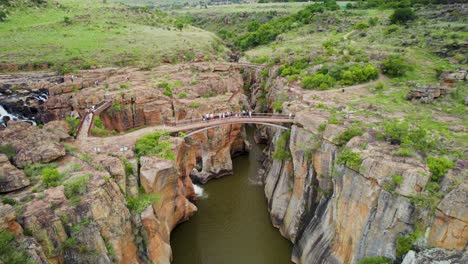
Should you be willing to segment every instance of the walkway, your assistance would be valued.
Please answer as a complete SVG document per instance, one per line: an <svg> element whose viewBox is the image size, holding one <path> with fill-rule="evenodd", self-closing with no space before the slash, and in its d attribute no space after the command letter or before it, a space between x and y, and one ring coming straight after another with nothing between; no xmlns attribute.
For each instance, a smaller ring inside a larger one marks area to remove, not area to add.
<svg viewBox="0 0 468 264"><path fill-rule="evenodd" d="M94 110L87 113L83 119L81 121L77 131L77 139L80 140L86 140L88 137L90 129L93 123L94 116L99 116L99 114L112 105L112 100L107 99L98 104L98 105L94 106Z"/></svg>
<svg viewBox="0 0 468 264"><path fill-rule="evenodd" d="M147 134L157 131L166 131L170 133L185 132L189 131L198 132L197 130L202 131L208 128L233 124L255 124L272 125L278 127L278 124L286 124L294 122L294 114L293 116L277 114L257 114L253 113L252 117L244 116L231 117L222 119L217 118L213 120L205 121L201 119L186 120L177 122L169 122L165 125L154 126L144 128L121 135L112 136L103 138L87 136L80 136L77 141L83 151L92 152L95 147L100 148L101 152L119 152L122 147L133 148L137 140Z"/></svg>

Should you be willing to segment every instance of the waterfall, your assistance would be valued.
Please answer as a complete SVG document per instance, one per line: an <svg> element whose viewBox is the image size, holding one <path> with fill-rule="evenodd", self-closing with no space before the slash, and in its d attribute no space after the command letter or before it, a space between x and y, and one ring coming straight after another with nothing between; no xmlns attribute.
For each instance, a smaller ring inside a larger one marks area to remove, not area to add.
<svg viewBox="0 0 468 264"><path fill-rule="evenodd" d="M34 125L36 125L36 122L34 121L23 117L8 113L1 104L0 106L0 125L6 127L6 122L9 120L19 121L23 121L28 122Z"/></svg>
<svg viewBox="0 0 468 264"><path fill-rule="evenodd" d="M197 197L201 197L206 198L207 196L207 194L205 194L204 190L201 186L194 184L193 183L195 193Z"/></svg>

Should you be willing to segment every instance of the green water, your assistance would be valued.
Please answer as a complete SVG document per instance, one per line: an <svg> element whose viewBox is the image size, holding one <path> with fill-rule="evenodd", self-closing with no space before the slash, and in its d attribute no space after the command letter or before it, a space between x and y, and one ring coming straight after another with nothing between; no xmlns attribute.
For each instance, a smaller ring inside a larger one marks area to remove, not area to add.
<svg viewBox="0 0 468 264"><path fill-rule="evenodd" d="M267 206L262 185L253 184L258 181L257 173L262 164L257 160L261 153L261 146L254 144L251 139L252 147L249 155L238 157L233 160L234 175L210 181L203 187L208 197L199 199L196 203L199 211L187 222L183 223L174 229L171 236L171 245L173 250L174 264L291 264L290 258L292 247L291 243L282 237L277 229L272 226L268 215Z"/></svg>

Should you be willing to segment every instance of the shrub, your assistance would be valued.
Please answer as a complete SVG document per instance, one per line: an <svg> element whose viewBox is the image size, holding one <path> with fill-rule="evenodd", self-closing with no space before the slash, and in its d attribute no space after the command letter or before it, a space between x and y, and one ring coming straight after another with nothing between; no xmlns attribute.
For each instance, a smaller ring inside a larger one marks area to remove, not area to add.
<svg viewBox="0 0 468 264"><path fill-rule="evenodd" d="M143 137L137 141L135 147L135 151L138 157L145 156L156 156L163 159L173 160L175 159L175 155L172 151L171 147L171 143L167 141L169 138L169 134L158 131L147 135Z"/></svg>
<svg viewBox="0 0 468 264"><path fill-rule="evenodd" d="M170 87L166 87L165 89L164 87L164 91L163 93L165 96L172 97L173 93L172 95L172 89Z"/></svg>
<svg viewBox="0 0 468 264"><path fill-rule="evenodd" d="M410 249L412 249L414 243L418 237L419 234L415 232L402 236L397 237L396 252L397 257L401 259L403 257L407 254Z"/></svg>
<svg viewBox="0 0 468 264"><path fill-rule="evenodd" d="M46 187L55 187L61 184L62 176L56 168L47 167L43 169L42 168L41 176L42 174L41 178L43 182Z"/></svg>
<svg viewBox="0 0 468 264"><path fill-rule="evenodd" d="M71 129L69 133L72 136L76 136L77 130L79 126L80 122L80 119L71 117L66 117L66 121L71 127Z"/></svg>
<svg viewBox="0 0 468 264"><path fill-rule="evenodd" d="M330 124L334 124L339 125L340 123L340 121L335 117L337 116L333 115L329 117L328 122Z"/></svg>
<svg viewBox="0 0 468 264"><path fill-rule="evenodd" d="M288 144L290 136L290 131L286 131L276 140L275 145L275 149L272 155L273 159L284 161L285 160L289 160L291 157L291 153L290 153Z"/></svg>
<svg viewBox="0 0 468 264"><path fill-rule="evenodd" d="M181 99L186 98L187 97L187 93L185 92L181 92L178 94L178 98Z"/></svg>
<svg viewBox="0 0 468 264"><path fill-rule="evenodd" d="M379 81L379 83L378 81L375 87L375 90L380 91L385 90L386 86L384 83Z"/></svg>
<svg viewBox="0 0 468 264"><path fill-rule="evenodd" d="M126 159L122 159L122 161L124 165L126 176L132 175L133 173L133 166L131 162Z"/></svg>
<svg viewBox="0 0 468 264"><path fill-rule="evenodd" d="M191 108L198 108L202 105L198 102L191 102L190 105Z"/></svg>
<svg viewBox="0 0 468 264"><path fill-rule="evenodd" d="M337 161L336 159L337 164L343 165L347 165L349 167L353 169L358 170L360 169L362 163L362 159L359 154L350 150L345 150L347 151L343 151L339 157L338 155Z"/></svg>
<svg viewBox="0 0 468 264"><path fill-rule="evenodd" d="M73 23L72 22L70 18L71 17L65 16L63 19L65 25L69 25Z"/></svg>
<svg viewBox="0 0 468 264"><path fill-rule="evenodd" d="M43 169L48 168L56 168L56 164L54 163L45 164L37 163L33 163L35 164L27 165L24 169L24 173L25 171L26 176L31 177L36 176L41 174Z"/></svg>
<svg viewBox="0 0 468 264"><path fill-rule="evenodd" d="M364 82L375 79L377 78L379 73L376 67L371 64L368 64L363 66L359 65L354 65L350 67L349 68L349 69L342 72L341 77L342 83L346 85L350 85Z"/></svg>
<svg viewBox="0 0 468 264"><path fill-rule="evenodd" d="M413 154L412 150L408 148L404 148L400 147L400 148L392 153L393 155L403 157L409 157L413 155Z"/></svg>
<svg viewBox="0 0 468 264"><path fill-rule="evenodd" d="M329 87L333 87L335 85L336 81L334 78L327 74L326 75L321 73L315 73L315 74L308 76L304 77L301 82L301 86L306 89L320 88L321 84L326 84L328 88ZM323 85L322 88L324 87Z"/></svg>
<svg viewBox="0 0 468 264"><path fill-rule="evenodd" d="M15 235L8 231L4 230L0 230L0 258L3 263L14 264L31 264L35 262L25 254L25 250L23 246L19 246L15 243L14 238L15 240Z"/></svg>
<svg viewBox="0 0 468 264"><path fill-rule="evenodd" d="M416 16L414 12L411 8L398 8L400 9L395 9L393 13L390 17L390 20L391 24L403 24L416 18Z"/></svg>
<svg viewBox="0 0 468 264"><path fill-rule="evenodd" d="M384 188L385 188L386 191L392 192L403 183L403 177L400 175L394 174L391 176L392 178L391 182L387 183Z"/></svg>
<svg viewBox="0 0 468 264"><path fill-rule="evenodd" d="M16 156L16 149L10 144L3 144L5 145L0 145L0 153L6 154L5 155L9 158L7 159L11 159Z"/></svg>
<svg viewBox="0 0 468 264"><path fill-rule="evenodd" d="M6 197L2 199L2 203L4 204L8 204L13 206L17 204L17 201L14 199L7 197Z"/></svg>
<svg viewBox="0 0 468 264"><path fill-rule="evenodd" d="M454 167L456 165L451 161L449 160L444 157L438 157L429 156L426 160L427 165L432 174L431 179L431 180L436 182L440 182L441 178L446 174L448 170Z"/></svg>
<svg viewBox="0 0 468 264"><path fill-rule="evenodd" d="M354 137L359 136L361 136L364 132L361 128L354 126L349 128L338 136L335 139L336 144L340 146L345 144Z"/></svg>
<svg viewBox="0 0 468 264"><path fill-rule="evenodd" d="M393 33L398 32L400 29L401 28L397 25L391 25L387 27L384 31L384 35L389 35Z"/></svg>
<svg viewBox="0 0 468 264"><path fill-rule="evenodd" d="M384 134L386 138L391 144L398 145L402 143L404 137L406 137L408 133L409 127L409 126L408 122L402 121L397 121L393 120L395 121L390 121L385 123L383 127L384 129Z"/></svg>
<svg viewBox="0 0 468 264"><path fill-rule="evenodd" d="M317 130L320 132L321 132L325 131L327 124L328 123L324 123L320 124Z"/></svg>
<svg viewBox="0 0 468 264"><path fill-rule="evenodd" d="M152 204L156 203L160 197L156 194L152 193L150 194L140 194L136 197L127 196L126 199L127 203L127 207L134 213L139 213L143 212L146 208Z"/></svg>
<svg viewBox="0 0 468 264"><path fill-rule="evenodd" d="M3 10L0 10L0 22L6 21L5 20L7 16L7 12Z"/></svg>
<svg viewBox="0 0 468 264"><path fill-rule="evenodd" d="M358 23L355 27L355 29L360 30L361 30L365 29L369 27L369 24L365 22L362 22Z"/></svg>
<svg viewBox="0 0 468 264"><path fill-rule="evenodd" d="M357 264L393 264L393 261L390 259L386 257L380 256L374 256L372 257L366 257L358 261Z"/></svg>
<svg viewBox="0 0 468 264"><path fill-rule="evenodd" d="M73 203L71 204L77 204L80 200L80 196L84 194L86 192L87 186L89 179L92 176L88 175L84 175L73 179L66 183L65 186L65 194L68 199Z"/></svg>
<svg viewBox="0 0 468 264"><path fill-rule="evenodd" d="M387 75L391 77L398 77L403 76L409 71L412 69L412 66L408 64L408 62L403 57L396 55L390 55L387 59L383 61L382 66L383 72Z"/></svg>

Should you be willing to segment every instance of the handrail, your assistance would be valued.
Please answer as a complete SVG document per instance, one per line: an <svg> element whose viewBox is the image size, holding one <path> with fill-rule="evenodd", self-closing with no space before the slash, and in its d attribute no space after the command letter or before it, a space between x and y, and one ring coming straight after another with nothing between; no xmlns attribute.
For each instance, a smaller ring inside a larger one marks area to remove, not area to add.
<svg viewBox="0 0 468 264"><path fill-rule="evenodd" d="M252 112L251 117L247 114L242 115L242 113L232 113L229 117L219 118L219 116L217 115L211 119L207 119L205 120L201 118L192 119L188 120L176 121L166 121L165 124L166 126L177 127L191 124L202 123L211 123L217 121L224 120L228 121L231 119L246 119L257 118L268 119L266 118L283 119L287 120L290 119L294 119L295 115L278 114L262 113L253 113Z"/></svg>

